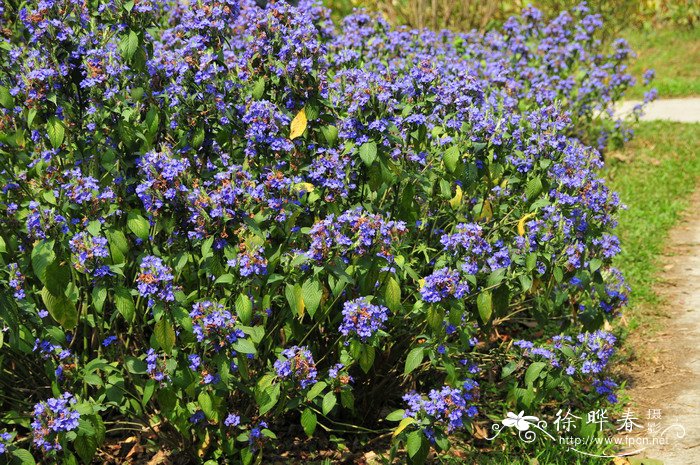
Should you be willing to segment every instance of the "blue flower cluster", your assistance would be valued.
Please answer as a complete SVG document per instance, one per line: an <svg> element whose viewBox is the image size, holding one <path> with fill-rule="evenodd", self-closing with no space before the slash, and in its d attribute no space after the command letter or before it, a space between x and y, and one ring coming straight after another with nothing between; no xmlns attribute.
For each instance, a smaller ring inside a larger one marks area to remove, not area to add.
<svg viewBox="0 0 700 465"><path fill-rule="evenodd" d="M152 347L147 351L145 359L147 367L147 374L153 379L161 383L169 382L171 379L166 366L166 359L165 355L157 353Z"/></svg>
<svg viewBox="0 0 700 465"><path fill-rule="evenodd" d="M12 439L12 435L6 432L2 432L4 433L0 433L0 455L4 455L7 450L7 446ZM1 15L1 11L0 9L0 13Z"/></svg>
<svg viewBox="0 0 700 465"><path fill-rule="evenodd" d="M164 264L161 258L154 256L145 256L142 260L140 266L140 274L136 277L139 294L144 297L148 297L149 306L153 306L156 301L165 302L170 302L174 300L173 286L172 282L174 278L172 274L171 268Z"/></svg>
<svg viewBox="0 0 700 465"><path fill-rule="evenodd" d="M440 389L432 389L426 398L415 392L407 394L402 398L407 404L404 416L420 419L426 416L430 418L430 423L433 427L438 426L445 427L448 433L466 426L470 418L474 417L478 412L475 403L479 397L479 387L476 381L468 379L458 388L444 386ZM428 428L423 430L430 441L434 440L432 428Z"/></svg>
<svg viewBox="0 0 700 465"><path fill-rule="evenodd" d="M500 241L493 246L486 241L482 227L474 223L467 224L462 223L455 226L456 233L443 235L440 241L445 250L458 256L461 263L460 267L463 272L469 275L475 275L479 272L490 272L500 268L507 268L510 264L509 249Z"/></svg>
<svg viewBox="0 0 700 465"><path fill-rule="evenodd" d="M435 303L451 297L458 299L464 298L469 292L469 286L467 282L463 280L459 271L450 269L445 267L438 270L426 277L423 285L420 290L421 297L425 302Z"/></svg>
<svg viewBox="0 0 700 465"><path fill-rule="evenodd" d="M74 407L77 401L73 395L67 392L59 397L46 400L38 403L34 406L33 417L31 424L34 445L45 452L62 449L60 442L62 433L72 431L77 429L79 424L80 414Z"/></svg>
<svg viewBox="0 0 700 465"><path fill-rule="evenodd" d="M240 338L245 338L245 333L236 327L237 318L233 315L221 304L209 301L203 301L194 304L190 313L190 317L193 323L193 332L198 342L203 343L210 347L216 352L227 349Z"/></svg>
<svg viewBox="0 0 700 465"><path fill-rule="evenodd" d="M198 343L196 347L197 352L188 355L189 369L200 373L203 384L216 384L221 380L221 376L215 371L212 357L223 353L227 359L228 370L234 371L238 369L236 358L238 354L231 346L239 340L247 336L239 326L236 317L221 304L209 301L202 301L194 304L189 315L192 322L192 331Z"/></svg>
<svg viewBox="0 0 700 465"><path fill-rule="evenodd" d="M245 278L250 276L257 275L261 276L267 274L267 269L268 261L264 253L264 248L262 247L252 250L248 249L244 243L239 246L239 251L237 257L228 261L228 265L237 269L240 276Z"/></svg>
<svg viewBox="0 0 700 465"><path fill-rule="evenodd" d="M9 278L8 282L9 288L13 290L13 295L16 299L21 300L25 298L25 292L23 288L25 277L20 271L17 263L9 263L8 266Z"/></svg>
<svg viewBox="0 0 700 465"><path fill-rule="evenodd" d="M403 221L386 220L382 215L368 213L359 207L349 210L337 217L332 214L323 220L317 222L310 228L309 235L312 241L306 255L316 261L328 260L334 252L347 261L353 256L363 256L373 252L378 256L386 259L389 263L393 263L392 247L407 230L406 225Z"/></svg>
<svg viewBox="0 0 700 465"><path fill-rule="evenodd" d="M109 266L103 264L105 258L109 257L108 242L106 238L98 236L93 236L86 232L79 232L69 242L71 250L75 256L73 263L74 268L81 272L86 273L98 278L110 275L111 273Z"/></svg>
<svg viewBox="0 0 700 465"><path fill-rule="evenodd" d="M347 337L357 336L362 342L366 341L376 334L378 331L383 329L389 316L389 312L387 308L380 305L375 305L370 303L368 297L361 297L351 301L345 302L343 306L343 321L339 328L340 333Z"/></svg>
<svg viewBox="0 0 700 465"><path fill-rule="evenodd" d="M592 378L591 383L599 394L607 394L609 399L617 399L614 395L615 382L606 378L601 378L615 352L616 337L611 333L601 330L581 333L573 337L566 335L558 335L553 337L550 343L538 345L530 341L522 340L515 341L514 345L522 349L524 355L532 359L542 359L548 361L551 367L560 370L567 376L578 379Z"/></svg>
<svg viewBox="0 0 700 465"><path fill-rule="evenodd" d="M316 366L311 351L306 347L293 346L282 351L281 358L274 363L274 368L278 377L282 379L289 379L297 382L302 389L304 389L317 382L317 373Z"/></svg>

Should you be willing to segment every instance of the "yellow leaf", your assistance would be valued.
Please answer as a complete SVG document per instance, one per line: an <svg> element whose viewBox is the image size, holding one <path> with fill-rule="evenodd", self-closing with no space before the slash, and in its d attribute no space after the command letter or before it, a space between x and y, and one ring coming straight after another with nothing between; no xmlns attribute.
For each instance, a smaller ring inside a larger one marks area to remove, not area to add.
<svg viewBox="0 0 700 465"><path fill-rule="evenodd" d="M407 417L401 420L401 421L393 433L393 437L395 437L399 435L404 429L415 422L415 419L411 417Z"/></svg>
<svg viewBox="0 0 700 465"><path fill-rule="evenodd" d="M296 303L298 311L299 318L301 319L304 317L305 311L305 301L304 303L301 287L298 287L298 292L296 292Z"/></svg>
<svg viewBox="0 0 700 465"><path fill-rule="evenodd" d="M301 182L303 183L298 183L294 185L294 191L299 192L303 191L307 193L313 192L315 188L315 186L311 183L305 182Z"/></svg>
<svg viewBox="0 0 700 465"><path fill-rule="evenodd" d="M209 433L209 431L206 431L204 440L199 448L197 452L200 458L205 456L208 449L211 443L211 439ZM152 461L148 463L162 463L160 462L152 462Z"/></svg>
<svg viewBox="0 0 700 465"><path fill-rule="evenodd" d="M491 204L489 200L484 200L483 203L481 211L477 218L477 220L483 220L488 221L493 217L493 213Z"/></svg>
<svg viewBox="0 0 700 465"><path fill-rule="evenodd" d="M290 127L290 139L292 140L302 135L306 129L307 125L307 119L305 109L306 108L302 108L297 114L292 121Z"/></svg>
<svg viewBox="0 0 700 465"><path fill-rule="evenodd" d="M463 193L461 188L458 184L456 187L456 193L454 197L449 201L450 205L453 209L457 209L461 203L463 197Z"/></svg>
<svg viewBox="0 0 700 465"><path fill-rule="evenodd" d="M517 231L519 236L524 236L525 232L525 222L529 219L535 216L535 214L533 213L529 213L525 215L518 221L517 227Z"/></svg>

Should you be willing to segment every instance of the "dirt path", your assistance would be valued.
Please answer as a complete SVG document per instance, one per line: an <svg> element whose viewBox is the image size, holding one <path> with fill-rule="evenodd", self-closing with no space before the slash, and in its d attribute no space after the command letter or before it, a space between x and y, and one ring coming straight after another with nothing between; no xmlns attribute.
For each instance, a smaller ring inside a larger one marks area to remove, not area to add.
<svg viewBox="0 0 700 465"><path fill-rule="evenodd" d="M660 120L667 120L679 122L700 122L700 98L696 97L691 97L687 98L667 99L660 99L652 102L646 107L644 115L639 119L643 121ZM642 103L641 101L634 101L630 100L621 102L616 105L615 114L619 116L623 116L629 114L635 106Z"/></svg>
<svg viewBox="0 0 700 465"><path fill-rule="evenodd" d="M687 465L700 464L700 189L693 196L687 214L671 232L668 247L663 258L665 264L661 282L657 290L664 300L659 313L661 329L650 336L638 331L631 336L628 343L636 352L636 361L629 367L630 385L628 392L633 402L632 409L645 428L634 433L635 437L644 438L662 437L669 441L665 444L659 439L656 444L641 444L637 447L627 447L628 451L645 448L640 456L658 459L665 465ZM658 432L673 424L681 425L682 429L675 426L659 436ZM660 428L655 434L650 428L653 422Z"/></svg>

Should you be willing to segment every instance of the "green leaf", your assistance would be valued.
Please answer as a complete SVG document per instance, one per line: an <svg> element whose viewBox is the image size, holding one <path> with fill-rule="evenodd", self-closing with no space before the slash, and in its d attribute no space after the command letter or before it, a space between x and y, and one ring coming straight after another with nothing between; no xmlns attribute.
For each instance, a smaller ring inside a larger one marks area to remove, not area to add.
<svg viewBox="0 0 700 465"><path fill-rule="evenodd" d="M555 267L553 271L553 275L555 279L558 283L561 283L563 279L564 276L563 271L561 267Z"/></svg>
<svg viewBox="0 0 700 465"><path fill-rule="evenodd" d="M320 282L316 279L311 279L304 282L302 288L302 295L303 303L310 316L313 317L320 304L323 294Z"/></svg>
<svg viewBox="0 0 700 465"><path fill-rule="evenodd" d="M100 222L95 220L90 222L89 223L87 227L88 232L93 236L95 237L100 236L101 230L101 226L102 226Z"/></svg>
<svg viewBox="0 0 700 465"><path fill-rule="evenodd" d="M359 151L360 156L367 167L371 166L377 157L377 145L375 141L370 141L361 145Z"/></svg>
<svg viewBox="0 0 700 465"><path fill-rule="evenodd" d="M375 358L375 351L374 347L370 346L363 346L362 351L361 349L359 361L360 366L365 373L368 373L373 365Z"/></svg>
<svg viewBox="0 0 700 465"><path fill-rule="evenodd" d="M7 109L14 109L14 99L10 93L8 88L0 85L0 105Z"/></svg>
<svg viewBox="0 0 700 465"><path fill-rule="evenodd" d="M125 363L127 369L130 373L135 374L145 374L147 371L147 365L145 361L141 359L133 357L127 357Z"/></svg>
<svg viewBox="0 0 700 465"><path fill-rule="evenodd" d="M298 315L301 319L304 315L304 309L305 311L303 296L303 292L301 286L298 284L295 285L287 284L285 291L285 295L290 306L291 310L294 315Z"/></svg>
<svg viewBox="0 0 700 465"><path fill-rule="evenodd" d="M216 279L215 284L232 284L234 281L234 275L230 273L227 273L220 276Z"/></svg>
<svg viewBox="0 0 700 465"><path fill-rule="evenodd" d="M51 117L48 121L46 126L49 139L51 143L54 148L59 148L62 144L64 140L65 134L65 127L62 121L55 117Z"/></svg>
<svg viewBox="0 0 700 465"><path fill-rule="evenodd" d="M322 403L322 410L324 415L328 415L332 411L338 401L334 392L328 392L324 397Z"/></svg>
<svg viewBox="0 0 700 465"><path fill-rule="evenodd" d="M22 449L16 449L12 451L13 460L11 464L26 465L36 465L36 462L32 455L28 450Z"/></svg>
<svg viewBox="0 0 700 465"><path fill-rule="evenodd" d="M355 407L354 403L355 403L354 395L352 391L348 389L344 389L346 390L341 390L341 403L344 408L354 411Z"/></svg>
<svg viewBox="0 0 700 465"><path fill-rule="evenodd" d="M135 306L129 289L122 287L117 287L114 292L115 305L118 311L127 322L133 323L135 318Z"/></svg>
<svg viewBox="0 0 700 465"><path fill-rule="evenodd" d="M420 451L423 445L423 441L424 435L420 430L416 430L408 434L407 438L407 442L406 446L409 457L414 458Z"/></svg>
<svg viewBox="0 0 700 465"><path fill-rule="evenodd" d="M543 189L542 180L538 177L530 180L527 184L525 188L525 193L528 201L531 201L540 195Z"/></svg>
<svg viewBox="0 0 700 465"><path fill-rule="evenodd" d="M214 403L212 397L205 391L201 391L198 396L198 402L201 409L209 420L216 420L218 416L216 411L214 407Z"/></svg>
<svg viewBox="0 0 700 465"><path fill-rule="evenodd" d="M144 405L148 404L148 403L152 397L155 391L155 380L153 379L149 379L146 383L143 390L142 400L142 404Z"/></svg>
<svg viewBox="0 0 700 465"><path fill-rule="evenodd" d="M315 383L308 392L306 396L307 400L311 401L315 398L324 390L327 385L327 383L323 381L322 381Z"/></svg>
<svg viewBox="0 0 700 465"><path fill-rule="evenodd" d="M112 259L115 264L123 263L130 249L128 240L122 231L118 230L108 230L105 234L108 240Z"/></svg>
<svg viewBox="0 0 700 465"><path fill-rule="evenodd" d="M143 240L147 240L149 238L150 226L149 222L137 211L130 211L127 217L127 225L130 230L138 237Z"/></svg>
<svg viewBox="0 0 700 465"><path fill-rule="evenodd" d="M405 364L404 374L408 374L415 370L418 366L422 363L424 355L424 347L418 347L411 350L407 356Z"/></svg>
<svg viewBox="0 0 700 465"><path fill-rule="evenodd" d="M122 39L120 44L122 55L126 61L130 61L134 55L138 48L139 43L139 39L137 34L133 31L129 31Z"/></svg>
<svg viewBox="0 0 700 465"><path fill-rule="evenodd" d="M46 282L47 271L50 265L55 261L56 257L53 250L54 242L43 240L32 248L31 257L32 267L35 275L42 283ZM62 288L60 293L66 290Z"/></svg>
<svg viewBox="0 0 700 465"><path fill-rule="evenodd" d="M63 294L55 295L50 292L45 286L41 292L42 299L46 308L50 314L63 328L70 329L74 328L77 324L78 320L78 313L74 303Z"/></svg>
<svg viewBox="0 0 700 465"><path fill-rule="evenodd" d="M55 260L46 267L45 285L53 295L58 295L64 293L71 280L71 271L69 266L65 264L61 264L58 260Z"/></svg>
<svg viewBox="0 0 700 465"><path fill-rule="evenodd" d="M530 253L526 258L526 270L529 272L533 270L534 270L537 265L537 254L533 253Z"/></svg>
<svg viewBox="0 0 700 465"><path fill-rule="evenodd" d="M336 145L338 138L338 130L336 126L331 125L321 126L321 131L325 139L329 146L333 147Z"/></svg>
<svg viewBox="0 0 700 465"><path fill-rule="evenodd" d="M388 415L387 414L386 420L394 422L401 421L404 419L405 411L404 409L400 409L392 412Z"/></svg>
<svg viewBox="0 0 700 465"><path fill-rule="evenodd" d="M506 268L498 268L490 273L487 279L487 287L497 286L504 280L505 276Z"/></svg>
<svg viewBox="0 0 700 465"><path fill-rule="evenodd" d="M154 332L156 340L164 352L168 354L172 352L176 339L175 331L171 323L168 318L164 317L155 323Z"/></svg>
<svg viewBox="0 0 700 465"><path fill-rule="evenodd" d="M62 465L78 465L78 460L74 454L68 451L65 451L62 462Z"/></svg>
<svg viewBox="0 0 700 465"><path fill-rule="evenodd" d="M160 117L158 109L156 106L151 106L146 116L145 121L147 131L150 136L153 137L157 134L159 128L160 122Z"/></svg>
<svg viewBox="0 0 700 465"><path fill-rule="evenodd" d="M241 322L245 325L249 325L252 319L253 311L253 306L251 301L249 297L245 294L241 293L238 297L235 303L236 312Z"/></svg>
<svg viewBox="0 0 700 465"><path fill-rule="evenodd" d="M398 312L402 308L401 299L401 289L399 284L395 278L391 277L387 281L385 292L385 300L389 309L393 312Z"/></svg>
<svg viewBox="0 0 700 465"><path fill-rule="evenodd" d="M309 437L313 436L315 430L317 425L317 416L311 409L307 409L302 412L301 417L301 424L305 432Z"/></svg>
<svg viewBox="0 0 700 465"><path fill-rule="evenodd" d="M84 434L79 434L73 443L75 450L80 457L84 463L91 463L92 460L98 448L98 444L94 434L90 435Z"/></svg>
<svg viewBox="0 0 700 465"><path fill-rule="evenodd" d="M280 384L274 384L266 387L262 394L260 399L258 399L259 409L260 415L263 415L272 409L276 404L279 398L280 392Z"/></svg>
<svg viewBox="0 0 700 465"><path fill-rule="evenodd" d="M246 447L242 449L241 448L240 454L243 465L250 465L252 462L254 458L254 453L252 449L252 447Z"/></svg>
<svg viewBox="0 0 700 465"><path fill-rule="evenodd" d="M501 375L502 378L505 378L509 376L516 370L518 365L515 361L511 361L502 368Z"/></svg>
<svg viewBox="0 0 700 465"><path fill-rule="evenodd" d="M477 298L477 305L478 311L482 321L485 323L489 322L491 318L493 309L492 302L492 293L489 291L482 291Z"/></svg>
<svg viewBox="0 0 700 465"><path fill-rule="evenodd" d="M591 272L594 272L598 270L602 265L602 260L595 258L590 260L589 265Z"/></svg>
<svg viewBox="0 0 700 465"><path fill-rule="evenodd" d="M194 131L194 135L192 137L190 142L192 147L196 148L197 149L201 147L204 141L205 137L205 131L203 127L199 127Z"/></svg>
<svg viewBox="0 0 700 465"><path fill-rule="evenodd" d="M457 146L452 146L445 151L443 155L443 161L447 169L450 173L454 173L457 170L460 159L460 154L459 150Z"/></svg>
<svg viewBox="0 0 700 465"><path fill-rule="evenodd" d="M528 385L532 384L535 381L542 371L547 365L546 363L542 362L533 362L528 368L525 374L525 383Z"/></svg>
<svg viewBox="0 0 700 465"><path fill-rule="evenodd" d="M105 302L107 295L107 289L101 286L97 286L93 288L92 295L92 302L95 309L99 312L101 312Z"/></svg>
<svg viewBox="0 0 700 465"><path fill-rule="evenodd" d="M265 89L265 79L264 77L260 77L256 82L253 89L252 95L255 100L260 100L262 97L264 93Z"/></svg>
<svg viewBox="0 0 700 465"><path fill-rule="evenodd" d="M247 354L255 354L256 350L253 342L246 338L239 338L233 345L234 350L240 353Z"/></svg>

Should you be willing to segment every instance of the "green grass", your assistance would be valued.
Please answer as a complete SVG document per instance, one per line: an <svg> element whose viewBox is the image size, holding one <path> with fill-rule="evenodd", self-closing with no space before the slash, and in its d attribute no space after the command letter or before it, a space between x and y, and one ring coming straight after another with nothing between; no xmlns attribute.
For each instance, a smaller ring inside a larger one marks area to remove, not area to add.
<svg viewBox="0 0 700 465"><path fill-rule="evenodd" d="M608 154L607 175L612 189L616 190L628 208L620 214L618 233L622 244L622 252L615 263L623 272L632 288L630 313L633 319L641 318L642 309L650 310L659 302L653 288L659 278L660 260L669 230L675 225L681 212L689 207L690 195L699 183L700 175L700 124L660 122L641 122L636 131L635 139L620 152Z"/></svg>
<svg viewBox="0 0 700 465"><path fill-rule="evenodd" d="M670 28L651 30L630 30L621 34L630 42L631 47L636 51L638 58L631 67L631 71L641 85L641 76L645 69L652 68L656 70L656 78L652 85L658 89L660 98L683 97L687 96L700 95L700 32L700 28L691 29L679 28ZM629 91L627 98L641 99L645 90L639 85Z"/></svg>

